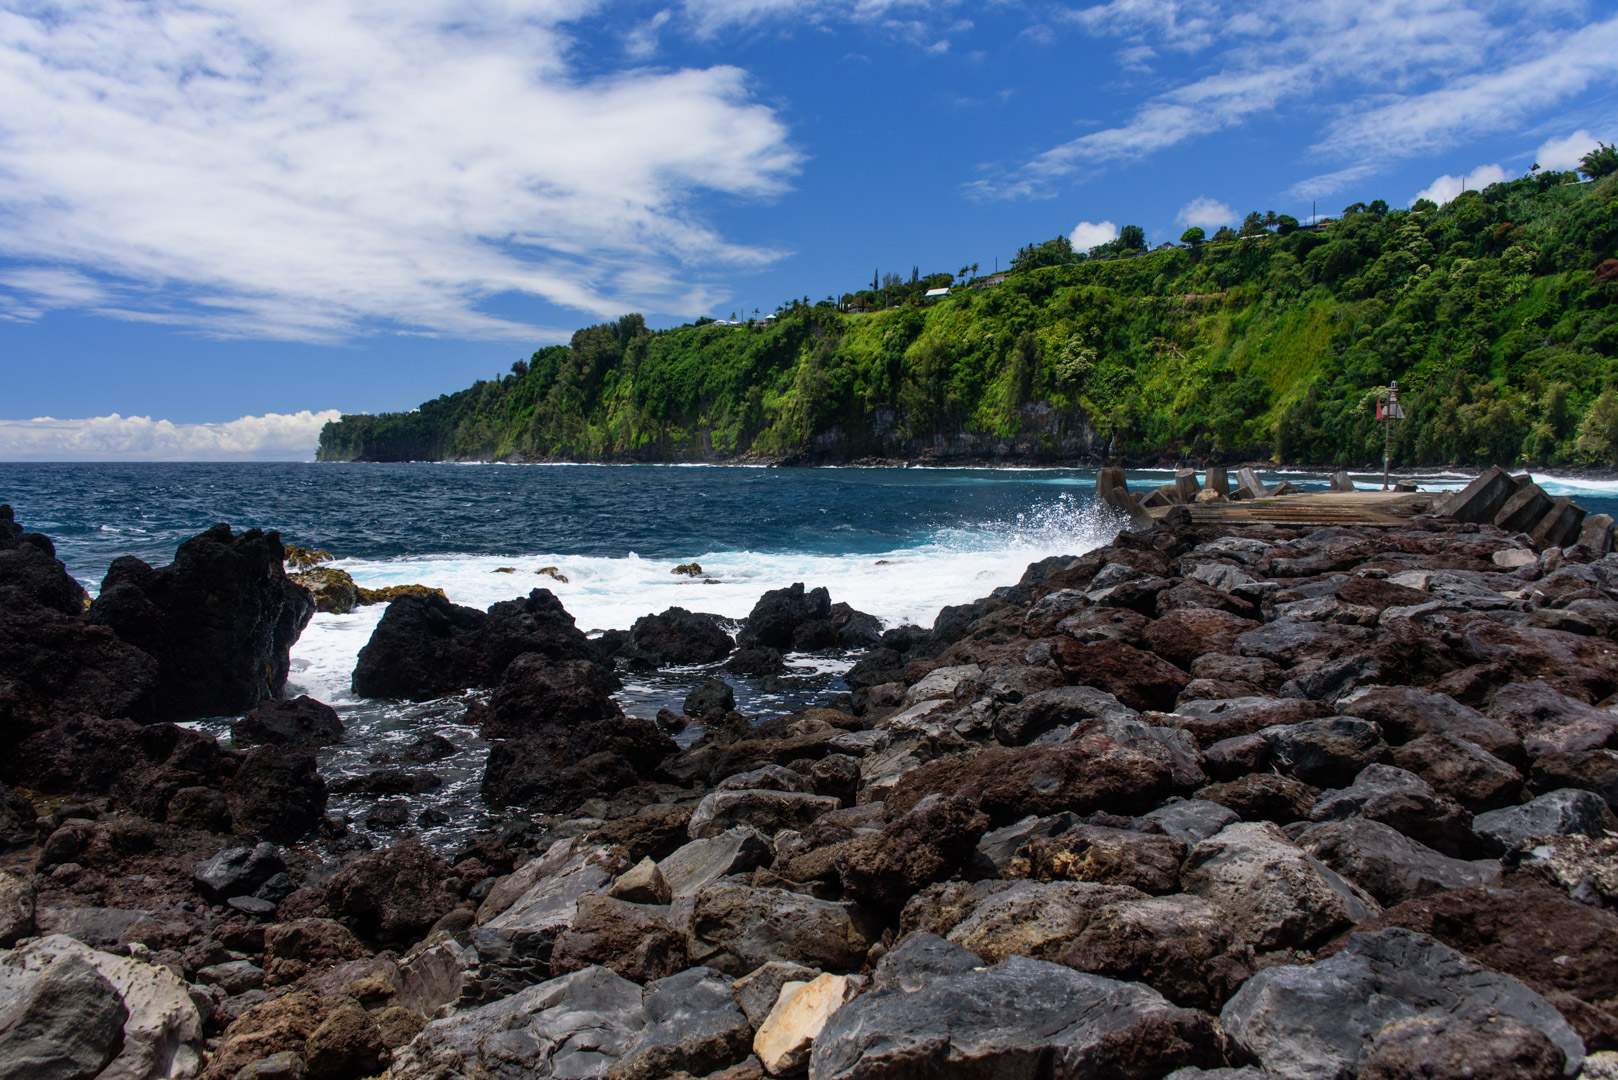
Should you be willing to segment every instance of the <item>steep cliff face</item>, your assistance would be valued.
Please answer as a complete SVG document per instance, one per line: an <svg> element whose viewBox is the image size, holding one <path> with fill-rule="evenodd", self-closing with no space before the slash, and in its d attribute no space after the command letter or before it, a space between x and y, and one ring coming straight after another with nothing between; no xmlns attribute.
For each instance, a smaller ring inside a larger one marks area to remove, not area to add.
<svg viewBox="0 0 1618 1080"><path fill-rule="evenodd" d="M1397 379L1407 420L1394 428L1396 463L1618 465L1618 174L1585 185L1543 173L1464 195L1444 208L1415 212L1360 205L1326 226L1113 259L1021 269L991 286L958 289L940 301L866 313L795 302L765 323L693 325L653 333L637 315L578 331L568 345L542 349L505 376L396 414L345 416L321 433L323 460L842 461L877 459L1065 461L1191 456L1352 465L1381 460L1385 430L1376 415L1377 394Z"/></svg>

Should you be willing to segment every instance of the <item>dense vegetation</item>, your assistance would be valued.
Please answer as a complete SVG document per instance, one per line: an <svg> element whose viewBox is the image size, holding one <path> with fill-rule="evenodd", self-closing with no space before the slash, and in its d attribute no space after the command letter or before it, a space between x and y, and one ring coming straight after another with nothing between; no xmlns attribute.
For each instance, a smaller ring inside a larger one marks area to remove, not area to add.
<svg viewBox="0 0 1618 1080"><path fill-rule="evenodd" d="M1597 179L1546 171L1462 195L1442 208L1421 202L1409 211L1356 203L1334 222L1310 229L1286 217L1251 215L1240 229L1147 252L1139 229L1086 256L1061 239L1023 248L1006 279L926 303L924 290L956 275L876 278L874 288L815 303L794 300L770 319L649 331L637 314L579 331L568 345L541 349L506 375L398 414L344 416L321 433L322 459L722 459L743 456L829 461L922 455L1080 459L1183 455L1359 465L1382 457L1375 391L1397 378L1409 420L1395 425L1397 463L1618 463L1618 176L1596 158Z"/></svg>

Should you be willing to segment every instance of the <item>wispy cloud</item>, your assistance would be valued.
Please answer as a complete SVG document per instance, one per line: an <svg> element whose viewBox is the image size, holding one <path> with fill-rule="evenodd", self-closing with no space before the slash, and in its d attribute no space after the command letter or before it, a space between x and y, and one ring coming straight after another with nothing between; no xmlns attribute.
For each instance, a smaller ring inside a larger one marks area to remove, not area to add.
<svg viewBox="0 0 1618 1080"><path fill-rule="evenodd" d="M322 426L340 417L338 411L305 412L248 416L224 423L178 424L146 417L125 417L117 414L87 419L62 419L0 420L0 460L141 460L164 461L195 460L313 460Z"/></svg>
<svg viewBox="0 0 1618 1080"><path fill-rule="evenodd" d="M1137 104L1126 118L1053 147L1006 172L1006 182L978 181L972 186L978 194L1031 195L1064 179L1147 158L1231 129L1278 117L1319 125L1310 153L1333 167L1296 186L1292 194L1327 194L1396 160L1447 149L1476 134L1513 129L1534 115L1618 73L1618 17L1593 22L1579 0L1247 0L1114 0L1067 12L1065 21L1091 34L1121 38L1126 44L1116 55L1127 72L1149 51L1184 53L1197 60L1196 73Z"/></svg>
<svg viewBox="0 0 1618 1080"><path fill-rule="evenodd" d="M774 253L728 242L701 217L704 192L763 199L781 192L800 161L775 113L751 100L747 77L733 66L583 76L570 61L567 23L593 10L591 0L480 4L475 21L450 0L422 0L381 10L357 0L266 5L248 0L90 0L50 7L0 4L0 254L22 265L0 283L0 316L17 319L62 306L183 325L214 334L309 340L339 339L372 329L531 339L544 331L488 313L490 298L519 293L599 316L635 307L672 312L704 310L720 300L713 269L763 264Z"/></svg>

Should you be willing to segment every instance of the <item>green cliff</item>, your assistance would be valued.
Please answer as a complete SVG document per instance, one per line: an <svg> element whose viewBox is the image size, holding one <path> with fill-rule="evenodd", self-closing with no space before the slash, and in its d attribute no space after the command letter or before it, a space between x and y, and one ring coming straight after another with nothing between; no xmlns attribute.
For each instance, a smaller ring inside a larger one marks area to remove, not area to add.
<svg viewBox="0 0 1618 1080"><path fill-rule="evenodd" d="M1381 461L1382 427L1375 417L1374 389L1398 379L1409 420L1395 426L1398 463L1618 464L1618 173L1583 182L1574 173L1540 173L1409 211L1355 204L1338 221L1304 229L1288 218L1250 216L1240 239L1226 229L1212 241L1138 252L1139 229L1087 259L1058 240L1022 249L1009 277L926 302L922 288L951 278L943 274L811 304L795 300L771 320L648 331L639 315L580 330L569 345L543 348L504 377L425 403L416 412L345 416L320 435L322 460L773 460L839 462L863 459L1076 461L1190 455L1349 465Z"/></svg>

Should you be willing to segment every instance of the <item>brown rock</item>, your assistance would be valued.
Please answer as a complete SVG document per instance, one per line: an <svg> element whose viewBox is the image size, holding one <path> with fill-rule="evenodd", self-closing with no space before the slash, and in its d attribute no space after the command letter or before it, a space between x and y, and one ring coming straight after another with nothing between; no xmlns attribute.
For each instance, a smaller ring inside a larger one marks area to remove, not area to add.
<svg viewBox="0 0 1618 1080"><path fill-rule="evenodd" d="M294 982L312 970L332 963L363 958L368 955L368 950L347 928L331 920L310 918L273 924L264 930L264 964L266 984L272 986Z"/></svg>
<svg viewBox="0 0 1618 1080"><path fill-rule="evenodd" d="M308 1080L343 1080L374 1075L383 1069L391 1056L376 1022L357 1002L346 1001L329 1013L307 1040L304 1050Z"/></svg>
<svg viewBox="0 0 1618 1080"><path fill-rule="evenodd" d="M551 955L552 974L558 976L596 964L605 966L620 976L642 984L677 973L688 966L684 936L652 908L609 897L588 894L580 898L572 925L556 938Z"/></svg>
<svg viewBox="0 0 1618 1080"><path fill-rule="evenodd" d="M1565 788L1576 788L1593 792L1603 798L1618 813L1618 752L1607 748L1582 751L1556 752L1542 755L1533 762L1529 786L1531 793L1538 795Z"/></svg>
<svg viewBox="0 0 1618 1080"><path fill-rule="evenodd" d="M1094 686L1113 694L1121 703L1138 710L1152 709L1166 711L1171 709L1180 691L1190 680L1188 675L1172 664L1152 654L1114 640L1106 640L1083 646L1075 642L1059 651L1058 660L1069 683Z"/></svg>
<svg viewBox="0 0 1618 1080"><path fill-rule="evenodd" d="M1477 813L1515 804L1522 792L1522 776L1514 767L1478 746L1447 732L1427 734L1393 751L1393 764L1419 776L1440 794L1449 797L1473 813ZM1571 786L1558 783L1556 787Z"/></svg>
<svg viewBox="0 0 1618 1080"><path fill-rule="evenodd" d="M1397 745L1431 734L1449 734L1472 743L1510 764L1521 766L1525 761L1521 739L1511 727L1487 716L1445 694L1409 687L1372 687L1337 703L1341 713L1377 722L1390 742Z"/></svg>
<svg viewBox="0 0 1618 1080"><path fill-rule="evenodd" d="M1172 791L1172 768L1166 754L1155 756L1143 749L1124 745L1099 732L1069 744L1012 748L990 747L973 756L958 755L931 762L903 774L886 799L889 814L904 813L929 794L940 792L971 797L990 818L991 827L1003 826L1030 814L1044 816L1067 810L1082 814L1097 810L1126 814L1144 812L1158 805Z"/></svg>
<svg viewBox="0 0 1618 1080"><path fill-rule="evenodd" d="M1378 1031L1361 1064L1357 1080L1472 1080L1486 1076L1492 1080L1556 1080L1563 1075L1565 1053L1539 1030L1514 1017L1493 1013L1465 1012L1453 1015L1439 1012L1393 1021Z"/></svg>
<svg viewBox="0 0 1618 1080"><path fill-rule="evenodd" d="M301 1058L309 1038L319 1027L328 1009L316 993L300 991L254 1005L228 1026L201 1076L201 1080L231 1080L245 1067L270 1055L282 1052L292 1052Z"/></svg>
<svg viewBox="0 0 1618 1080"><path fill-rule="evenodd" d="M384 1046L389 1050L394 1050L410 1042L421 1030L427 1021L421 1015L408 1009L395 1005L378 1010L373 1016Z"/></svg>
<svg viewBox="0 0 1618 1080"><path fill-rule="evenodd" d="M1159 656L1188 671L1196 659L1206 654L1229 654L1239 636L1257 627L1258 623L1223 610L1194 607L1179 607L1162 615L1147 626L1143 634L1147 647Z"/></svg>
<svg viewBox="0 0 1618 1080"><path fill-rule="evenodd" d="M454 906L456 898L442 888L442 882L452 874L449 864L413 841L350 858L327 886L326 903L334 913L356 919L362 933L379 940L402 941L422 933Z"/></svg>
<svg viewBox="0 0 1618 1080"><path fill-rule="evenodd" d="M1123 829L1080 824L1055 837L1032 839L1027 847L1028 876L1039 881L1065 880L1129 886L1151 895L1167 894L1178 890L1180 865L1186 855L1186 845L1168 836Z"/></svg>
<svg viewBox="0 0 1618 1080"><path fill-rule="evenodd" d="M845 842L834 860L840 881L851 896L876 907L900 909L914 893L932 882L952 876L971 855L990 820L966 797L935 794L923 798L912 807L884 826L879 834Z"/></svg>
<svg viewBox="0 0 1618 1080"><path fill-rule="evenodd" d="M1245 821L1271 821L1281 825L1308 819L1320 790L1292 778L1268 773L1253 773L1235 780L1202 788L1193 796L1227 807Z"/></svg>
<svg viewBox="0 0 1618 1080"><path fill-rule="evenodd" d="M1199 897L1184 894L1108 903L1096 911L1081 934L1060 952L1056 961L1077 970L1127 981L1146 983L1180 1006L1215 1010L1234 988L1230 976L1239 982L1245 971L1224 960L1232 942L1228 922L1224 913Z"/></svg>

